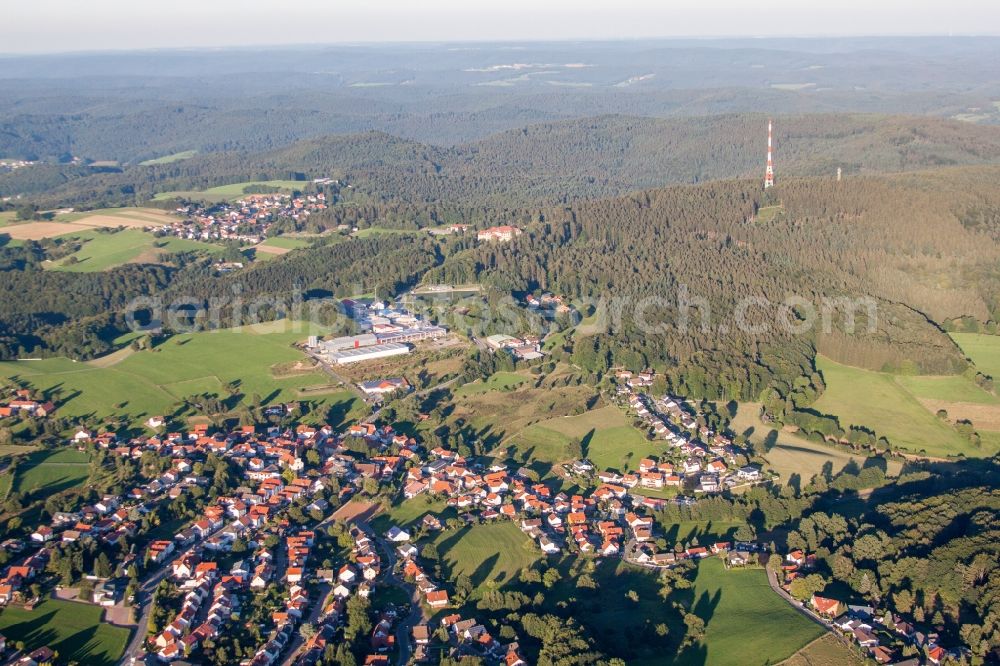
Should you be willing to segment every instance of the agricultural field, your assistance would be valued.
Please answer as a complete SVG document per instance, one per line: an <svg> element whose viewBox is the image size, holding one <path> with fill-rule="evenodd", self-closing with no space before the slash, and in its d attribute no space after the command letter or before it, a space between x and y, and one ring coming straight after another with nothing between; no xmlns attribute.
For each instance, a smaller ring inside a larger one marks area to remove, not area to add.
<svg viewBox="0 0 1000 666"><path fill-rule="evenodd" d="M89 458L85 453L69 448L65 449L37 451L28 455L19 466L11 488L18 493L43 491L47 494L54 494L83 483L89 477Z"/></svg>
<svg viewBox="0 0 1000 666"><path fill-rule="evenodd" d="M113 228L117 227L138 228L167 224L172 220L167 213L159 209L147 208L113 208L90 211L57 214L53 220L16 223L11 223L4 227L5 234L18 241L36 240L86 232L99 227Z"/></svg>
<svg viewBox="0 0 1000 666"><path fill-rule="evenodd" d="M893 375L842 365L822 356L817 356L817 367L822 372L827 389L812 407L819 412L835 415L840 419L842 427L853 425L865 426L886 437L896 446L914 452L935 456L957 455L980 456L985 453L959 434L951 425L939 419ZM919 390L925 390L926 386L922 384Z"/></svg>
<svg viewBox="0 0 1000 666"><path fill-rule="evenodd" d="M157 238L150 234L140 230L130 229L114 233L100 232L92 230L69 234L64 237L77 239L85 242L80 250L66 257L46 264L46 269L75 272L96 272L106 270L129 262L156 263L161 255L187 251L203 251L215 254L223 251L222 246L174 237Z"/></svg>
<svg viewBox="0 0 1000 666"><path fill-rule="evenodd" d="M149 166L169 164L176 162L185 160L193 157L199 152L196 150L188 150L152 159L146 160L139 163L140 166Z"/></svg>
<svg viewBox="0 0 1000 666"><path fill-rule="evenodd" d="M694 612L705 620L706 628L704 641L678 655L677 665L711 664L715 666L740 666L747 663L747 655L754 655L755 663L775 663L790 656L825 632L822 628L802 616L769 588L764 569L740 569L726 570L721 559L713 557L700 561L694 585Z"/></svg>
<svg viewBox="0 0 1000 666"><path fill-rule="evenodd" d="M972 333L951 333L951 337L967 357L971 359L979 371L996 379L1000 379L1000 336Z"/></svg>
<svg viewBox="0 0 1000 666"><path fill-rule="evenodd" d="M319 401L321 409L306 418L324 420L328 408L344 419L355 413L360 404L353 392L329 386L330 378L318 370L290 376L275 377L271 368L305 358L290 345L309 334L305 324L300 329L286 322L277 322L280 326L270 325L172 336L151 350L137 351L110 365L98 361L78 363L65 358L0 363L0 376L19 379L46 393L58 404L61 415L80 418L119 415L139 424L151 416L173 414L179 398L206 391L220 394L222 385L233 382L242 396L259 395L265 404L305 399L304 389L310 399Z"/></svg>
<svg viewBox="0 0 1000 666"><path fill-rule="evenodd" d="M58 652L61 664L72 662L97 666L113 666L123 654L129 638L129 630L102 623L103 609L93 605L49 599L40 603L31 612L16 606L10 606L0 611L0 631L9 641L22 640L28 649L33 650L46 645Z"/></svg>
<svg viewBox="0 0 1000 666"><path fill-rule="evenodd" d="M834 474L838 473L851 464L862 467L867 460L865 456L849 453L828 445L813 441L793 432L784 429L775 431L772 426L763 423L759 418L760 403L741 403L736 416L730 424L731 429L738 435L746 434L754 444L759 444L769 437L774 437L774 444L765 455L770 468L779 474L781 482L786 483L794 475L798 475L804 484L815 475L823 472L824 467L829 463ZM891 476L898 475L902 463L891 459L887 463L887 474Z"/></svg>
<svg viewBox="0 0 1000 666"><path fill-rule="evenodd" d="M781 662L780 666L861 666L865 665L865 660L832 635L827 633L807 645L785 661Z"/></svg>
<svg viewBox="0 0 1000 666"><path fill-rule="evenodd" d="M433 541L443 564L447 579L452 580L462 574L469 576L476 591L473 596L477 596L486 589L502 587L506 582L516 578L521 569L529 566L542 556L537 545L512 522L505 521L499 523L469 526L458 530L441 532Z"/></svg>
<svg viewBox="0 0 1000 666"><path fill-rule="evenodd" d="M307 181L276 180L268 181L250 181L214 187L199 191L173 191L157 193L152 199L158 201L181 198L186 199L197 199L213 201L222 201L239 199L245 194L248 188L262 187L273 188L288 192L299 191L309 184Z"/></svg>

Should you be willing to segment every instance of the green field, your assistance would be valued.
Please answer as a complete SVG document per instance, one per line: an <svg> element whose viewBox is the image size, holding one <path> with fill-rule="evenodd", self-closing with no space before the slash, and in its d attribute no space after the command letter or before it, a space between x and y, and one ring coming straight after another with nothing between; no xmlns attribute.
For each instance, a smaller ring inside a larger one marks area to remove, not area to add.
<svg viewBox="0 0 1000 666"><path fill-rule="evenodd" d="M713 557L700 561L694 585L694 612L707 622L704 641L680 654L677 663L686 665L705 664L712 666L742 666L749 663L760 664L775 663L790 656L825 632L821 627L800 615L786 602L769 588L764 569L743 569L725 570L721 559Z"/></svg>
<svg viewBox="0 0 1000 666"><path fill-rule="evenodd" d="M222 246L174 237L157 238L150 234L135 228L114 233L90 231L68 234L62 238L73 238L84 241L82 248L72 255L47 264L46 269L76 272L94 272L106 270L126 263L138 260L150 263L156 262L159 254L168 254L186 251L204 251L217 254L223 250Z"/></svg>
<svg viewBox="0 0 1000 666"><path fill-rule="evenodd" d="M866 661L831 634L826 634L807 645L790 658L781 663L781 666L862 666Z"/></svg>
<svg viewBox="0 0 1000 666"><path fill-rule="evenodd" d="M406 229L397 229L377 227L370 227L361 229L351 235L356 238L367 238L372 236L385 235L416 235L424 233L420 230Z"/></svg>
<svg viewBox="0 0 1000 666"><path fill-rule="evenodd" d="M309 247L311 243L310 239L297 237L283 236L274 236L267 239L259 244L265 246L292 250L302 248Z"/></svg>
<svg viewBox="0 0 1000 666"><path fill-rule="evenodd" d="M970 358L980 371L989 376L1000 379L1000 336L972 333L954 333L949 334L966 356Z"/></svg>
<svg viewBox="0 0 1000 666"><path fill-rule="evenodd" d="M535 543L512 522L504 522L466 527L459 530L442 532L434 541L450 581L462 573L469 576L476 591L476 596L486 589L499 587L516 577L521 569L530 565L541 557L541 552Z"/></svg>
<svg viewBox="0 0 1000 666"><path fill-rule="evenodd" d="M237 199L246 194L245 189L259 186L277 188L284 191L299 191L309 184L307 181L279 180L270 180L268 181L250 181L218 186L199 191L176 191L162 192L155 195L153 200L157 201L177 198L204 199L221 201L231 199Z"/></svg>
<svg viewBox="0 0 1000 666"><path fill-rule="evenodd" d="M822 473L825 465L829 462L835 475L851 463L860 467L864 466L867 458L862 455L852 454L823 443L813 441L793 432L784 430L774 431L773 427L762 422L759 418L760 403L741 403L736 416L730 426L737 435L747 434L751 442L758 444L763 443L773 430L776 434L775 444L764 454L769 467L780 475L780 481L786 484L793 475L799 475L803 486L815 475ZM902 463L890 459L887 463L887 474L898 475Z"/></svg>
<svg viewBox="0 0 1000 666"><path fill-rule="evenodd" d="M896 382L908 392L919 399L940 400L952 402L963 402L996 405L1000 405L1000 398L986 391L965 377L960 375L951 376L901 376L895 377Z"/></svg>
<svg viewBox="0 0 1000 666"><path fill-rule="evenodd" d="M305 399L297 389L329 385L330 378L321 372L312 371L276 379L271 372L271 365L303 359L302 353L289 346L309 334L305 324L298 332L293 325L286 330L264 324L260 333L251 327L173 336L153 349L132 353L116 363L102 367L100 361L80 364L65 358L0 363L0 376L20 378L55 399L61 416L77 417L119 415L139 423L154 415L169 415L178 398L205 391L218 392L223 383L236 382L239 393L249 397L257 393L265 403ZM308 399L319 401L345 419L356 410L359 404L354 394L345 390L319 391ZM308 419L321 421L327 414L314 412Z"/></svg>
<svg viewBox="0 0 1000 666"><path fill-rule="evenodd" d="M13 490L21 493L43 491L47 494L53 494L80 484L89 477L89 458L85 453L66 448L66 449L37 451L28 455L18 468L16 478L13 484Z"/></svg>
<svg viewBox="0 0 1000 666"><path fill-rule="evenodd" d="M625 414L616 406L606 406L580 415L553 418L530 427L511 439L521 452L531 452L531 457L549 462L557 462L567 460L567 447L571 441L576 440L581 442L584 455L592 461L598 470L636 468L642 457L662 455L665 445L661 442L647 440L641 432L630 425Z"/></svg>
<svg viewBox="0 0 1000 666"><path fill-rule="evenodd" d="M461 396L478 394L496 390L503 390L516 387L527 381L527 378L522 374L511 372L497 372L484 381L479 380L463 385L455 390L455 395Z"/></svg>
<svg viewBox="0 0 1000 666"><path fill-rule="evenodd" d="M153 159L146 160L139 163L140 166L148 166L168 164L184 160L189 159L197 154L198 150L187 150Z"/></svg>
<svg viewBox="0 0 1000 666"><path fill-rule="evenodd" d="M29 651L46 645L59 652L59 663L75 662L92 666L113 666L122 655L129 639L129 629L102 624L102 609L92 605L50 599L42 602L30 612L15 606L6 607L0 614L0 631L7 639L9 644L19 640L24 641Z"/></svg>
<svg viewBox="0 0 1000 666"><path fill-rule="evenodd" d="M837 416L845 429L851 425L865 426L886 437L897 447L934 456L965 455L975 456L984 454L955 431L950 425L941 421L898 381L899 376L866 370L839 364L822 356L817 356L817 367L822 372L826 386L825 392L812 406L816 411Z"/></svg>

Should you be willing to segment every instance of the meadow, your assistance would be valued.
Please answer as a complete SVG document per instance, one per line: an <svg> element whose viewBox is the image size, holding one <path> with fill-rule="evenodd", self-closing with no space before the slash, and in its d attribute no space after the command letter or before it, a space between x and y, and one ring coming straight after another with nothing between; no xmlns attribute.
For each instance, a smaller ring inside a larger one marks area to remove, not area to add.
<svg viewBox="0 0 1000 666"><path fill-rule="evenodd" d="M46 264L46 269L75 272L96 272L105 270L131 262L156 263L161 255L189 251L202 251L214 254L222 252L223 248L218 245L173 237L156 238L152 234L136 229L129 229L113 233L101 232L94 230L68 234L63 237L84 241L81 249L67 257Z"/></svg>
<svg viewBox="0 0 1000 666"><path fill-rule="evenodd" d="M706 621L705 637L700 643L680 653L676 662L679 665L711 664L715 666L741 666L748 663L748 655L753 655L753 663L774 663L788 657L824 633L822 628L799 614L769 588L764 569L740 569L726 570L721 559L713 557L700 561L694 584L694 612Z"/></svg>
<svg viewBox="0 0 1000 666"><path fill-rule="evenodd" d="M780 666L862 666L866 661L831 634L824 635L810 643L785 661L781 662Z"/></svg>
<svg viewBox="0 0 1000 666"><path fill-rule="evenodd" d="M146 160L139 163L140 166L148 166L168 164L188 159L195 156L198 152L197 150L188 150L152 159Z"/></svg>
<svg viewBox="0 0 1000 666"><path fill-rule="evenodd" d="M909 381L914 390L929 391L926 381L915 383L912 379L900 381L899 376L842 365L822 356L817 356L817 367L822 372L826 386L824 393L811 407L817 411L838 416L843 428L853 425L864 426L888 438L894 446L918 453L922 452L932 456L945 456L963 454L970 456L984 456L984 451L972 445L970 441L958 434L952 426L940 419L906 388L903 382Z"/></svg>
<svg viewBox="0 0 1000 666"><path fill-rule="evenodd" d="M796 474L804 484L815 475L823 472L825 466L829 464L834 475L849 465L863 466L868 458L859 454L852 454L829 445L813 441L788 430L776 430L771 426L762 422L759 417L760 403L741 403L736 416L731 423L732 430L739 435L747 434L751 442L759 444L769 437L774 437L774 443L765 455L769 467L780 475L780 481L785 484ZM891 477L899 474L901 463L891 459L887 463L887 472Z"/></svg>
<svg viewBox="0 0 1000 666"><path fill-rule="evenodd" d="M72 662L97 666L113 666L123 653L129 638L129 630L102 623L103 609L93 605L49 599L40 603L31 612L16 606L10 606L0 611L0 633L7 637L8 643L18 640L24 641L27 649L32 650L46 645L59 652L59 662L64 663Z"/></svg>
<svg viewBox="0 0 1000 666"><path fill-rule="evenodd" d="M541 552L535 543L511 521L464 527L456 531L444 531L433 540L437 549L448 579L452 580L460 574L468 575L475 589L474 597L480 596L482 591L492 588L499 588L516 577L521 569L529 566L541 557Z"/></svg>
<svg viewBox="0 0 1000 666"><path fill-rule="evenodd" d="M247 189L258 187L276 188L282 191L299 191L309 184L307 181L279 180L271 180L267 181L251 181L236 183L213 187L198 191L171 191L158 193L152 199L158 201L181 198L188 199L199 199L213 201L222 201L238 199L245 195Z"/></svg>
<svg viewBox="0 0 1000 666"><path fill-rule="evenodd" d="M61 415L81 418L120 415L138 424L155 415L170 415L179 398L204 392L221 393L223 384L232 383L243 396L259 395L265 404L303 399L300 389L329 386L330 378L319 370L275 378L270 367L302 359L303 355L290 345L309 334L305 324L300 331L284 322L274 325L176 335L158 344L154 349L134 352L109 365L97 361L80 363L64 358L0 363L0 375L23 380L56 400ZM327 416L325 409L333 409L338 418L348 419L360 404L353 392L333 388L309 394L311 400L317 400L321 409L309 415L306 420L324 420Z"/></svg>
<svg viewBox="0 0 1000 666"><path fill-rule="evenodd" d="M527 377L522 374L511 372L497 372L484 381L478 380L463 385L454 391L454 395L463 396L471 395L493 391L501 391L514 388L522 384L527 381Z"/></svg>
<svg viewBox="0 0 1000 666"><path fill-rule="evenodd" d="M54 494L81 484L89 477L89 458L87 454L70 448L53 450L42 450L31 453L19 465L12 487L14 491L23 493L43 491L47 494Z"/></svg>
<svg viewBox="0 0 1000 666"><path fill-rule="evenodd" d="M972 333L953 333L949 334L966 356L971 359L978 369L985 374L1000 380L1000 336Z"/></svg>
<svg viewBox="0 0 1000 666"><path fill-rule="evenodd" d="M268 238L258 245L257 248L262 246L290 250L308 247L311 245L311 240L303 237L283 236L274 236Z"/></svg>

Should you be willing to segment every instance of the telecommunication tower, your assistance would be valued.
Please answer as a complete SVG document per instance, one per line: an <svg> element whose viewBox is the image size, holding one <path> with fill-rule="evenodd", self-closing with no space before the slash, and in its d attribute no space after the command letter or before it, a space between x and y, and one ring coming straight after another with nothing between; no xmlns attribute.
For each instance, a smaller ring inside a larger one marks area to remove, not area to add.
<svg viewBox="0 0 1000 666"><path fill-rule="evenodd" d="M764 183L764 188L766 189L774 186L774 173L772 155L772 123L769 119L768 124L767 157L766 160L766 169Z"/></svg>

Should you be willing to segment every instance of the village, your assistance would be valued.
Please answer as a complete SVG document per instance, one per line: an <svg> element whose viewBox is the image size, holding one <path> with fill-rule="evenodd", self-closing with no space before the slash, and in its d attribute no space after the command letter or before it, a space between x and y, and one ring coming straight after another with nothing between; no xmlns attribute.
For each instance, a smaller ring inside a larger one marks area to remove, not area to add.
<svg viewBox="0 0 1000 666"><path fill-rule="evenodd" d="M93 448L126 460L160 460L165 470L119 496L104 496L92 505L54 515L49 523L37 525L26 542L2 544L11 553L29 552L6 570L0 585L0 603L30 603L55 582L48 570L54 552L94 543L105 552L121 542L135 544L111 562L112 575L92 581L91 602L110 608L128 606L151 581L156 592L139 619L156 630L147 640L134 641L129 663L169 662L192 656L206 640L215 641L243 611L264 603L269 610L268 630L250 664L269 666L294 653L301 663L315 663L344 622L352 597L368 598L387 585L413 586L415 614L403 632L418 661L443 651L487 657L490 662L523 663L515 641L499 642L473 618L449 615L444 622L449 639L443 645L427 622L434 612L451 607L448 585L427 575L411 533L395 525L379 536L362 520L349 524L337 519L336 509L385 495L397 503L440 501L465 524L511 521L536 544L540 554L622 558L636 565L656 568L731 551L730 543L658 549L655 513L669 502L694 502L685 498L657 498L634 491L675 483L702 470L702 460L718 452L720 461L736 452L723 438L703 448L677 435L669 445L692 462L675 470L671 463L643 459L637 473L599 472L587 491L569 494L499 462L478 462L440 446L427 450L415 438L396 431L391 425L365 422L338 432L330 427L297 426L293 428L244 426L228 433L201 424L189 430L121 440L111 433L76 432L68 445ZM162 505L204 495L212 484L205 470L227 464L236 474L231 490L206 502L196 518L178 526L172 537L148 538L143 519ZM395 645L405 607L382 610L373 633L369 663L378 664ZM429 534L446 528L444 517L426 514L419 529ZM312 551L335 535L349 547L343 554L325 544L322 557ZM296 628L308 619L311 633L307 641L297 640ZM628 403L640 414L647 397L632 393ZM567 465L575 474L590 475L587 460ZM735 551L748 560L758 545L738 544ZM264 594L277 584L281 599L261 601ZM162 428L164 419L151 418L146 427ZM158 623L147 618L173 610Z"/></svg>
<svg viewBox="0 0 1000 666"><path fill-rule="evenodd" d="M177 207L173 212L179 219L175 222L152 230L157 236L173 236L190 240L209 241L235 241L245 244L257 244L266 239L274 223L281 219L301 220L313 213L327 209L326 196L323 192L294 196L284 193L248 194L231 203L225 202L212 204L190 203Z"/></svg>

